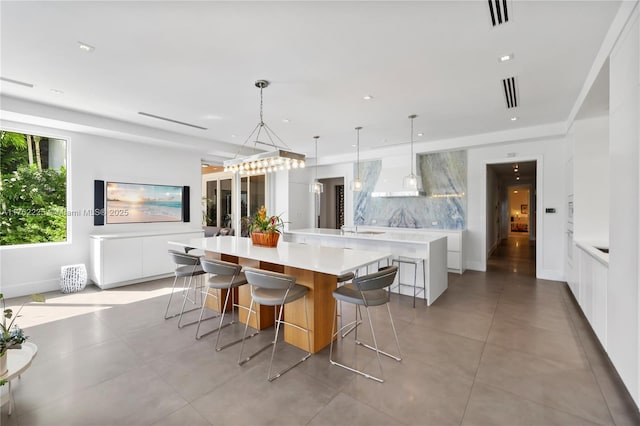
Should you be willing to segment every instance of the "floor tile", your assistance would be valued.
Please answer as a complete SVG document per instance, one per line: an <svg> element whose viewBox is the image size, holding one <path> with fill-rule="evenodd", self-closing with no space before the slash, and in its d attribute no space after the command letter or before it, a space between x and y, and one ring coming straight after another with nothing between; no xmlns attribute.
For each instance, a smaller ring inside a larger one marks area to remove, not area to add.
<svg viewBox="0 0 640 426"><path fill-rule="evenodd" d="M533 356L522 352L499 347L487 344L484 351L476 379L476 383L486 384L522 397L600 424L613 424L609 410L591 370L587 368L576 368L575 364Z"/></svg>
<svg viewBox="0 0 640 426"><path fill-rule="evenodd" d="M308 425L310 426L333 425L358 426L381 425L402 425L403 423L383 413L368 405L364 404L345 394L340 393L332 399L330 403L319 412Z"/></svg>
<svg viewBox="0 0 640 426"><path fill-rule="evenodd" d="M384 363L384 383L377 383L358 375L342 392L361 402L373 407L406 424L437 425L459 425L462 420L465 408L471 389L473 379L462 375L452 375L448 369L423 364L410 356L405 356L401 363L389 361Z"/></svg>
<svg viewBox="0 0 640 426"><path fill-rule="evenodd" d="M202 397L192 402L192 406L206 419L213 424L251 425L260 424L306 424L336 395L337 391L294 369L272 382L266 380L266 363L257 363L225 386L217 389ZM238 401L247 401L239 404Z"/></svg>
<svg viewBox="0 0 640 426"><path fill-rule="evenodd" d="M209 426L213 423L210 423L203 417L190 405L187 405L154 423L153 426Z"/></svg>
<svg viewBox="0 0 640 426"><path fill-rule="evenodd" d="M150 424L155 422L183 407L187 404L171 387L164 382L150 369L144 366L93 387L80 391L68 396L58 399L54 402L20 416L18 424L27 426L37 424L56 425L127 425Z"/></svg>
<svg viewBox="0 0 640 426"><path fill-rule="evenodd" d="M564 426L577 425L585 426L597 424L561 411L557 410L545 405L536 403L509 393L476 382L472 392L462 425L467 426L476 426L497 425L511 426L515 425L524 426Z"/></svg>
<svg viewBox="0 0 640 426"><path fill-rule="evenodd" d="M509 317L495 316L487 341L490 344L517 350L541 357L571 363L577 368L588 368L588 361L577 336L555 332L529 325L522 321Z"/></svg>

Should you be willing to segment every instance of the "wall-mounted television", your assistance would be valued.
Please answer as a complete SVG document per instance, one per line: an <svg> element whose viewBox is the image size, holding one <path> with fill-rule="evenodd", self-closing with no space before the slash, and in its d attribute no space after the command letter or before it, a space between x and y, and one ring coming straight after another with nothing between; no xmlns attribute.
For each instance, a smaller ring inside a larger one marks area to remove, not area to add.
<svg viewBox="0 0 640 426"><path fill-rule="evenodd" d="M107 224L165 222L180 222L184 220L185 208L189 204L188 196L188 187L163 185L143 184L115 182L106 182L106 203L105 214Z"/></svg>

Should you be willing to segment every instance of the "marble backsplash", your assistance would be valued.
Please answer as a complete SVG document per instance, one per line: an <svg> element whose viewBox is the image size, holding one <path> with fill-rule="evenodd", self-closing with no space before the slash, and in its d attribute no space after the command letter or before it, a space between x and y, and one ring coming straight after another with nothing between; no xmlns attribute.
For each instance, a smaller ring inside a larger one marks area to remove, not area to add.
<svg viewBox="0 0 640 426"><path fill-rule="evenodd" d="M389 227L414 228L466 229L467 189L467 151L450 151L417 155L417 168L426 196L414 197L380 198L372 198L370 194L374 191L382 168L382 160L363 162L360 165L360 177L363 182L363 191L354 193L354 224ZM397 176L398 190L402 189L402 176Z"/></svg>

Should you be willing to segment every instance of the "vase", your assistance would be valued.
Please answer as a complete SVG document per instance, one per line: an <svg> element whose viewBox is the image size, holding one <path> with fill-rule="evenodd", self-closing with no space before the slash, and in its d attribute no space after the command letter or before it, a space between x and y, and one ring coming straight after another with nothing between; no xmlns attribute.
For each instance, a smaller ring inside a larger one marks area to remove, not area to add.
<svg viewBox="0 0 640 426"><path fill-rule="evenodd" d="M270 232L264 233L256 232L252 232L251 235L252 242L254 245L268 247L276 247L279 239L280 234L276 232Z"/></svg>
<svg viewBox="0 0 640 426"><path fill-rule="evenodd" d="M0 376L4 376L7 372L8 371L7 360L7 353L6 351L0 355Z"/></svg>

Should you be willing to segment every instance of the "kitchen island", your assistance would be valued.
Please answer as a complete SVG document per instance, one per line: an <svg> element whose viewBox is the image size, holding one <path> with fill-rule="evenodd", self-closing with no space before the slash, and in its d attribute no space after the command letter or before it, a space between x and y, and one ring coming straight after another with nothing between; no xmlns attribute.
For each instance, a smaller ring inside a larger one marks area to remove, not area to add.
<svg viewBox="0 0 640 426"><path fill-rule="evenodd" d="M273 248L252 245L251 239L234 236L222 236L224 237L198 238L185 242L175 241L169 245L204 250L206 257L224 260L245 266L278 272L295 276L297 284L303 285L309 289L306 307L308 311L311 333L311 352L315 353L330 344L334 310L333 292L337 287L337 276L386 260L392 256L391 252L380 250L353 250L341 248L281 241ZM305 327L304 299L300 299L287 305L284 315L286 321ZM257 329L263 329L272 325L274 321L273 307L258 306L256 318L250 318L249 325ZM307 335L293 327L285 326L284 339L289 343L307 351ZM248 307L251 299L249 286L242 286L238 289L240 305ZM240 321L247 323L246 311L240 309Z"/></svg>
<svg viewBox="0 0 640 426"><path fill-rule="evenodd" d="M352 230L344 231L337 229L310 228L285 231L285 241L330 247L363 250L373 250L393 253L394 257L401 256L425 259L425 269L424 274L418 269L416 284L421 289L426 275L426 294L422 296L427 299L427 304L431 305L448 287L447 261L447 237L439 234L397 232L378 230ZM406 268L402 267L397 277L404 283L414 283L413 268ZM400 293L413 296L413 290L402 285Z"/></svg>

